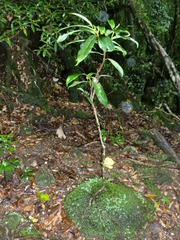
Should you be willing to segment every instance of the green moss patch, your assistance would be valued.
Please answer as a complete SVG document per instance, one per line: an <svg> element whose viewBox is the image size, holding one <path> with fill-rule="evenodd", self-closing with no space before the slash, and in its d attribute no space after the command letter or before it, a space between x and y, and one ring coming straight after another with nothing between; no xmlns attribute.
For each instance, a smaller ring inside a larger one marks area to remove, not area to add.
<svg viewBox="0 0 180 240"><path fill-rule="evenodd" d="M96 195L97 191L102 187L102 179L94 178L96 179L90 179L82 183L76 188L66 197L64 207L65 207L66 215L80 227L82 234L87 237L100 237L100 239L136 239L135 234L137 230L142 228L147 221L148 217L148 209L147 204L140 194L130 188L128 188L121 184L115 184L108 181L105 182L105 189ZM92 204L89 204L91 199L93 199Z"/></svg>
<svg viewBox="0 0 180 240"><path fill-rule="evenodd" d="M143 174L144 182L147 183L151 182L152 185L156 184L160 184L160 185L166 182L170 183L171 181L172 183L172 178L169 172L166 170L160 168L146 167L140 167L136 170L140 173Z"/></svg>

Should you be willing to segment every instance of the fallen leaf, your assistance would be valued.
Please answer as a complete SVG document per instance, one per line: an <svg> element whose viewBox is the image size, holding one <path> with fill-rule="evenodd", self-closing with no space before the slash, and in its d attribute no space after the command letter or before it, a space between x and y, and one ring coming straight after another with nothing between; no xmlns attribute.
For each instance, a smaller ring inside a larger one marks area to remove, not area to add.
<svg viewBox="0 0 180 240"><path fill-rule="evenodd" d="M59 125L59 127L56 132L56 133L58 136L58 138L63 139L61 138L66 139L66 135L65 135L63 130L61 125L60 127Z"/></svg>
<svg viewBox="0 0 180 240"><path fill-rule="evenodd" d="M143 195L147 198L155 198L156 196L156 194L150 193Z"/></svg>
<svg viewBox="0 0 180 240"><path fill-rule="evenodd" d="M156 202L154 204L155 209L158 210L159 208L159 204L160 203Z"/></svg>
<svg viewBox="0 0 180 240"><path fill-rule="evenodd" d="M108 168L109 169L113 169L114 162L113 159L109 158L111 157L106 157L104 161L104 167Z"/></svg>
<svg viewBox="0 0 180 240"><path fill-rule="evenodd" d="M37 223L38 221L38 219L31 216L29 216L29 218L33 223Z"/></svg>

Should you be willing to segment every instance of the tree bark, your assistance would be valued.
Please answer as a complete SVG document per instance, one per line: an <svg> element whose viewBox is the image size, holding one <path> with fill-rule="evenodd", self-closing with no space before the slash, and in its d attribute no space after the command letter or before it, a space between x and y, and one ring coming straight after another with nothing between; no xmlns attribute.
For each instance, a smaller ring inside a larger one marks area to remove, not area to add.
<svg viewBox="0 0 180 240"><path fill-rule="evenodd" d="M128 0L128 4L131 11L134 17L138 23L144 34L148 42L155 50L158 56L160 55L164 62L169 74L173 84L179 94L180 94L180 76L173 62L165 50L161 45L156 39L154 35L150 30L146 24L143 20L143 19L139 17L134 6L133 2L130 0Z"/></svg>

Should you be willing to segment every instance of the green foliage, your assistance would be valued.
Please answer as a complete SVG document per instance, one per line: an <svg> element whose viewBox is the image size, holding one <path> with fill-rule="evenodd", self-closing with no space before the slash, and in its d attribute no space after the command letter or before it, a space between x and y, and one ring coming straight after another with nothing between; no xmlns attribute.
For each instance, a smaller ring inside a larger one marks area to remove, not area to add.
<svg viewBox="0 0 180 240"><path fill-rule="evenodd" d="M54 52L56 53L58 49L58 45L56 41L57 37L59 34L59 27L66 27L70 23L71 25L71 20L69 17L69 12L72 12L73 9L78 9L79 12L83 11L84 12L89 13L89 9L91 9L91 13L94 19L99 11L99 7L92 1L71 1L61 0L63 1L55 0L50 1L44 0L36 0L30 1L26 0L22 2L17 1L5 0L0 1L0 16L1 20L0 25L0 42L7 42L10 47L12 44L12 40L15 36L21 32L23 33L25 37L30 38L32 34L36 33L40 33L40 38L41 44L37 50L36 48L37 54L42 54L44 58L46 56L51 57Z"/></svg>
<svg viewBox="0 0 180 240"><path fill-rule="evenodd" d="M138 0L132 2L134 3L134 4L140 17L142 17L145 22L152 28L150 29L156 33L156 34L160 36L162 34L168 31L170 27L172 19L171 14L172 16L172 8L173 6L172 1L168 0L152 0L146 1L140 0L136 1Z"/></svg>
<svg viewBox="0 0 180 240"><path fill-rule="evenodd" d="M9 158L7 158L5 156L8 154L12 154L13 151L15 151L14 144L16 143L11 140L13 135L11 134L7 134L9 135L0 135L0 155L6 158L5 159L1 160L0 167L0 173L3 173L5 181L7 181L8 176L8 172L9 173L14 171L14 168L18 168L20 165L20 161L22 160L13 158L11 160L10 156Z"/></svg>
<svg viewBox="0 0 180 240"><path fill-rule="evenodd" d="M150 52L152 52L148 44L144 41L144 37L136 25L129 25L128 18L126 8L122 8L120 3L116 0L110 1L95 2L92 0L81 0L65 1L53 0L49 1L45 0L21 1L2 0L0 3L0 42L7 42L8 46L12 46L13 40L20 35L28 38L30 45L34 40L36 43L36 53L48 58L50 62L54 65L56 74L62 67L62 63L58 62L59 57L57 55L59 48L67 46L60 44L69 39L69 44L78 42L82 44L81 49L78 53L77 64L81 63L82 61L87 60L86 64L92 66L91 62L88 57L88 51L92 48L99 53L99 48L104 52L107 48L107 52L120 51L125 56L127 52L131 58L131 53L134 49L129 49L130 44L122 41L119 46L117 40L123 40L130 36L128 31L123 29L125 25L130 31L134 28L134 34L136 38L141 44L139 55L141 59L141 63L137 67L137 73L129 74L130 78L126 78L126 82L130 91L137 94L142 94L146 79L141 74L141 66L146 65L152 57ZM173 24L175 13L174 1L156 0L145 1L141 0L133 1L138 15L144 20L154 33L166 47ZM164 89L153 86L159 90L154 90L153 103L156 103L156 93L158 93L158 102L164 101L171 100L174 109L176 104L176 98L174 90L171 86L172 91L168 94L169 87L167 83L167 87L164 94ZM106 73L110 71L110 75L114 74L112 67L113 65L117 70L122 77L124 67L122 63L118 65L111 60L107 58L105 64L104 69ZM115 20L121 23L121 29L116 26L113 20L108 20L112 13ZM120 35L121 39L112 38L112 34L116 35ZM73 45L72 52L75 53L77 45ZM108 61L111 67L107 72ZM68 31L62 35L62 29ZM77 12L73 14L68 14L73 11ZM178 36L173 41L177 42ZM34 36L38 36L36 41ZM137 57L137 52L133 54ZM99 42L94 43L95 39ZM152 74L152 68L149 73ZM110 10L111 14L107 14ZM80 18L73 18L77 16ZM178 43L176 47L178 50ZM83 24L85 21L86 25Z"/></svg>
<svg viewBox="0 0 180 240"><path fill-rule="evenodd" d="M124 144L124 140L122 134L122 132L121 131L117 131L115 135L116 136L112 136L112 134L110 137L112 141L115 146L122 145Z"/></svg>
<svg viewBox="0 0 180 240"><path fill-rule="evenodd" d="M25 181L29 181L31 178L32 176L33 178L33 168L31 167L28 168L23 170L23 172L21 176L21 179L25 179Z"/></svg>
<svg viewBox="0 0 180 240"><path fill-rule="evenodd" d="M99 101L102 105L107 106L108 102L108 100L105 92L101 84L102 83L97 83L95 77L92 81L92 85L94 88L94 90Z"/></svg>
<svg viewBox="0 0 180 240"><path fill-rule="evenodd" d="M15 167L19 167L20 160L18 159L13 159L15 158L11 159L10 162L8 159L4 159L0 165L0 172L4 172L5 174L5 172L10 170L14 170Z"/></svg>
<svg viewBox="0 0 180 240"><path fill-rule="evenodd" d="M104 129L101 129L101 135L104 142L106 141L108 134L109 136L109 131Z"/></svg>
<svg viewBox="0 0 180 240"><path fill-rule="evenodd" d="M23 229L20 231L21 235L26 236L32 236L32 234L34 238L34 235L39 235L42 233L35 231L37 230L31 229Z"/></svg>
<svg viewBox="0 0 180 240"><path fill-rule="evenodd" d="M75 42L83 42L83 44L78 52L77 57L77 65L83 61L92 53L98 54L98 55L102 56L102 62L96 73L90 73L85 76L88 81L91 89L91 93L84 92L82 88L80 89L84 94L90 103L93 105L94 92L102 105L107 106L108 102L107 97L103 88L99 81L101 76L100 73L104 65L106 60L110 61L110 62L118 71L122 78L124 73L122 68L119 63L114 60L110 58L106 58L106 53L114 51L121 52L125 57L126 52L123 48L117 41L118 39L129 40L135 42L138 47L138 43L131 38L129 31L120 29L119 25L116 26L113 20L108 20L108 22L110 29L108 29L104 26L94 26L85 16L75 13L71 13L76 16L77 16L85 21L88 25L72 25L68 27L60 29L60 32L65 31L63 30L74 29L69 32L63 33L58 37L57 42L62 48L68 45L73 43L71 42L67 43L63 45L62 44L70 35L80 33L80 32L84 33L88 36L86 39L76 40ZM73 86L81 84L81 82L74 81L81 75L79 74L73 74L67 78L66 85L69 88L74 80ZM98 45L99 49L97 50L96 44ZM92 50L95 49L95 51Z"/></svg>
<svg viewBox="0 0 180 240"><path fill-rule="evenodd" d="M162 197L162 201L164 205L167 204L169 205L170 203L170 201L168 197L164 196Z"/></svg>
<svg viewBox="0 0 180 240"><path fill-rule="evenodd" d="M8 152L9 153L11 154L14 150L15 152L15 150L14 146L15 142L11 140L13 136L12 134L7 134L9 135L0 135L0 156L3 155Z"/></svg>
<svg viewBox="0 0 180 240"><path fill-rule="evenodd" d="M124 143L123 134L122 136L122 131L120 131L120 130L115 133L115 135L110 135L108 130L102 129L101 132L102 138L104 142L108 139L106 138L110 138L112 142L115 146L123 145Z"/></svg>
<svg viewBox="0 0 180 240"><path fill-rule="evenodd" d="M40 201L46 202L50 200L49 195L45 193L40 193L38 190L37 192L37 196L39 197Z"/></svg>
<svg viewBox="0 0 180 240"><path fill-rule="evenodd" d="M151 1L147 1L145 5L148 10L146 12L149 19L149 23L150 25L153 29L157 33L161 34L169 30L171 24L172 18L169 14L170 9L170 5L167 1L157 0L149 0Z"/></svg>

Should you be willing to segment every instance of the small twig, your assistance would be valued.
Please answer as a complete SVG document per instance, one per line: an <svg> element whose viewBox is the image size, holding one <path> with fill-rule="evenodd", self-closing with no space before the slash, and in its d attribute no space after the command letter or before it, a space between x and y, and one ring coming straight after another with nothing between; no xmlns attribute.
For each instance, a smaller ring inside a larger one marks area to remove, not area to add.
<svg viewBox="0 0 180 240"><path fill-rule="evenodd" d="M170 114L171 115L175 118L180 121L180 118L173 113L170 109L168 105L166 103L164 104L167 110Z"/></svg>
<svg viewBox="0 0 180 240"><path fill-rule="evenodd" d="M76 134L80 136L82 138L87 141L88 140L84 135L77 131L76 130Z"/></svg>
<svg viewBox="0 0 180 240"><path fill-rule="evenodd" d="M89 203L89 207L90 207L95 199L99 193L100 193L105 189L105 185L104 185L96 192L95 193L93 196L93 197L90 198Z"/></svg>
<svg viewBox="0 0 180 240"><path fill-rule="evenodd" d="M95 144L99 143L100 145L99 141L95 141L97 140L93 141L83 145L85 147Z"/></svg>
<svg viewBox="0 0 180 240"><path fill-rule="evenodd" d="M180 171L178 168L174 168L163 165L155 165L143 163L137 160L136 160L129 158L125 158L127 159L123 159L123 161L130 161L140 165L151 167L157 168L161 167L164 168L168 168L170 170L175 170Z"/></svg>
<svg viewBox="0 0 180 240"><path fill-rule="evenodd" d="M173 176L172 179L175 180L173 181L177 183L180 188L180 184Z"/></svg>

